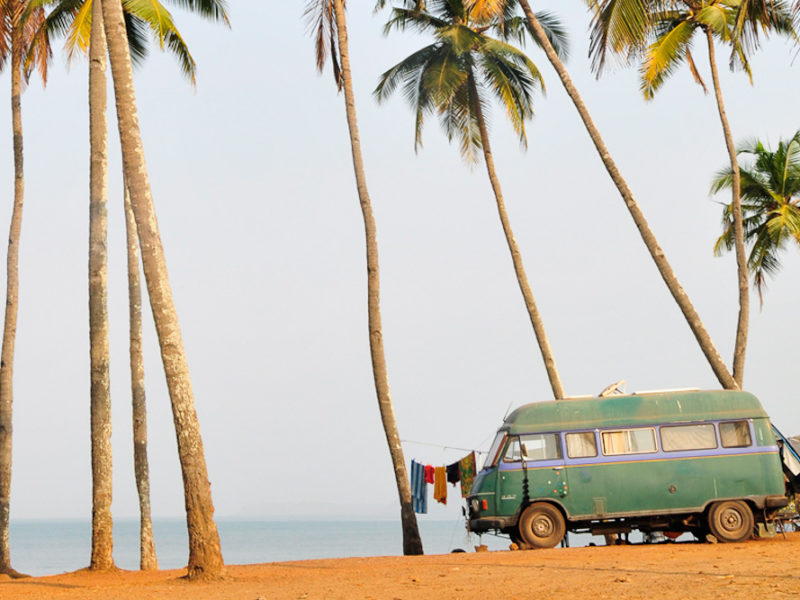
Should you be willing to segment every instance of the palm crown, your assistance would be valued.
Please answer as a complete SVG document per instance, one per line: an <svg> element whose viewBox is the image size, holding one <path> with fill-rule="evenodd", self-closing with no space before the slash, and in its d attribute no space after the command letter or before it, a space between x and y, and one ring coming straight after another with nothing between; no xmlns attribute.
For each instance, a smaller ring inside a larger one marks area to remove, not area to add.
<svg viewBox="0 0 800 600"><path fill-rule="evenodd" d="M169 11L159 0L122 0L131 57L134 63L141 63L148 53L147 31L149 30L161 49L167 49L177 57L182 71L194 85L196 72L196 64ZM76 52L86 53L89 47L91 27L92 0L31 0L30 7L54 6L46 19L46 29L52 34L66 34L66 50L68 58L72 59ZM190 10L203 17L228 24L226 0L171 0L172 3Z"/></svg>
<svg viewBox="0 0 800 600"><path fill-rule="evenodd" d="M11 56L12 52L19 52L22 75L27 82L34 68L38 70L45 83L47 78L47 68L51 53L48 37L40 32L45 16L43 10L26 7L26 0L0 0L0 72L4 67L6 62Z"/></svg>
<svg viewBox="0 0 800 600"><path fill-rule="evenodd" d="M791 240L800 246L800 130L789 141L780 141L775 151L768 150L758 139L747 143L739 148L738 153L751 157L751 163L740 168L743 219L745 239L751 246L748 263L753 275L754 282L762 302L766 275L773 274L780 268L779 254ZM723 213L723 233L715 244L715 254L732 249L733 237L730 205L725 203ZM724 169L718 173L712 184L711 192L715 193L731 186L732 181L730 169Z"/></svg>
<svg viewBox="0 0 800 600"><path fill-rule="evenodd" d="M698 31L710 32L712 36L730 48L730 66L740 68L750 75L748 56L759 44L760 36L773 32L796 38L791 8L786 0L586 0L595 12L592 22L590 53L593 58L593 67L598 73L603 69L609 53L622 56L627 60L641 59L641 89L646 98L651 99L666 79L686 61L696 82L706 90L706 86L695 65L692 53L693 38Z"/></svg>
<svg viewBox="0 0 800 600"><path fill-rule="evenodd" d="M384 100L400 86L416 114L415 148L421 147L421 134L425 116L436 113L449 139L458 139L462 156L473 163L482 144L478 124L478 113L487 105L486 92L490 92L499 100L524 146L526 142L525 121L533 115L533 93L538 89L544 92L544 84L538 68L525 54L504 40L523 36L523 19L513 15L513 2L472 2L465 0L430 0L424 3L406 0L401 7L393 7L384 31L409 28L434 34L436 41L411 55L384 73L375 91L378 101ZM566 48L563 32L554 18L545 14L540 19L563 52ZM489 32L496 33L499 37L490 37Z"/></svg>

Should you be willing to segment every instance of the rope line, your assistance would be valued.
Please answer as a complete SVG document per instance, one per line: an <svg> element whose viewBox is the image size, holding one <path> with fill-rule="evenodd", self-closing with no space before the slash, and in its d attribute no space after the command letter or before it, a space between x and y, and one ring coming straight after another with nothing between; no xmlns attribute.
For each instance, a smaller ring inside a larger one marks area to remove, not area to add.
<svg viewBox="0 0 800 600"><path fill-rule="evenodd" d="M410 440L406 440L400 439L401 443L408 444L412 444L426 446L443 449L444 450L453 450L467 452L475 452L482 455L488 453L485 451L475 450L468 448L464 448L431 443L427 442L423 442Z"/></svg>

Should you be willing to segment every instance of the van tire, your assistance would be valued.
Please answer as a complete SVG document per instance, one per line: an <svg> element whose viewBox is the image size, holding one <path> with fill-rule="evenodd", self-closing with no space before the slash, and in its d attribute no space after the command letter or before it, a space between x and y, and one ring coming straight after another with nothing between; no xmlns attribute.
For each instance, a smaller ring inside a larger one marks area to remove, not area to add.
<svg viewBox="0 0 800 600"><path fill-rule="evenodd" d="M744 502L740 500L715 502L710 508L708 514L708 528L713 536L720 542L733 543L741 542L750 538L754 529L754 518L750 507Z"/></svg>
<svg viewBox="0 0 800 600"><path fill-rule="evenodd" d="M520 536L525 543L534 548L552 548L559 544L565 535L566 527L564 517L558 509L549 503L539 502L530 505L523 511L518 524Z"/></svg>

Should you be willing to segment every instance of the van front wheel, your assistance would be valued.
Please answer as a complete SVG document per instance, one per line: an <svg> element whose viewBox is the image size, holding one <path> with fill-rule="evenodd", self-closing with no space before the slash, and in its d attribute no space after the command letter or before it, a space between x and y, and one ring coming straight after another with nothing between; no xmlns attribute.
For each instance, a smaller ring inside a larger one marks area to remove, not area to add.
<svg viewBox="0 0 800 600"><path fill-rule="evenodd" d="M745 502L738 500L713 503L708 514L708 527L711 533L721 542L734 543L744 541L752 535L754 527L754 519L752 511Z"/></svg>
<svg viewBox="0 0 800 600"><path fill-rule="evenodd" d="M564 518L560 511L551 504L542 502L532 504L524 510L519 520L519 533L523 541L534 548L552 548L559 544L565 535L566 526Z"/></svg>

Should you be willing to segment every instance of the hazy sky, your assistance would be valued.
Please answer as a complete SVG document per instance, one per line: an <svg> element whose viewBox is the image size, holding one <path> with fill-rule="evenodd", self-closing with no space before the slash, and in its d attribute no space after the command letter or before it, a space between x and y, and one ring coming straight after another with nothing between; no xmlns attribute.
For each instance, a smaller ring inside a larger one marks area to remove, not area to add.
<svg viewBox="0 0 800 600"><path fill-rule="evenodd" d="M155 51L135 81L151 182L192 375L217 514L224 517L398 517L396 491L377 409L368 351L363 227L354 184L343 104L328 72L318 77L300 2L232 1L230 31L175 9L176 18L199 66L197 92L181 77L174 59ZM430 40L408 33L380 34L386 15L372 15L372 2L348 2L350 42L360 129L380 245L384 334L391 387L401 438L434 445L485 450L509 406L550 398L551 392L515 278L484 167L465 165L433 119L426 125L423 150L413 153L413 115L400 94L378 107L371 94L381 73ZM523 153L501 110L491 111L492 141L508 210L568 394L595 394L612 381L626 379L628 391L683 387L715 388L719 385L661 279L544 54L529 49L549 85L528 128L529 148ZM88 103L86 62L77 60L68 70L58 49L46 90L35 80L23 96L26 186L20 269L21 289L15 376L12 518L90 518L87 247L88 239ZM732 355L737 304L734 257L714 258L711 248L720 231L720 200L708 196L710 179L728 161L714 102L681 69L651 103L641 99L635 70L613 69L596 81L587 64L588 17L583 2L533 2L560 14L573 41L569 69L674 268L726 360ZM744 387L758 395L779 429L800 434L797 356L798 252L790 248L779 278L770 281L763 311L754 299ZM119 152L113 110L110 116L110 300L116 518L133 517L138 511L133 476L127 340L127 297ZM774 40L753 59L754 87L743 74L723 72L723 85L735 140L756 136L773 144L799 129L800 66L790 45ZM146 355L153 510L156 516L181 516L183 503L171 414L152 325L148 314ZM0 231L7 231L13 190L10 125L0 149L0 180L6 188ZM405 443L406 459L445 465L465 452ZM428 518L458 518L457 494L446 508L431 506ZM698 42L695 55L704 75L708 72L704 46ZM9 102L3 102L0 123L10 123Z"/></svg>

